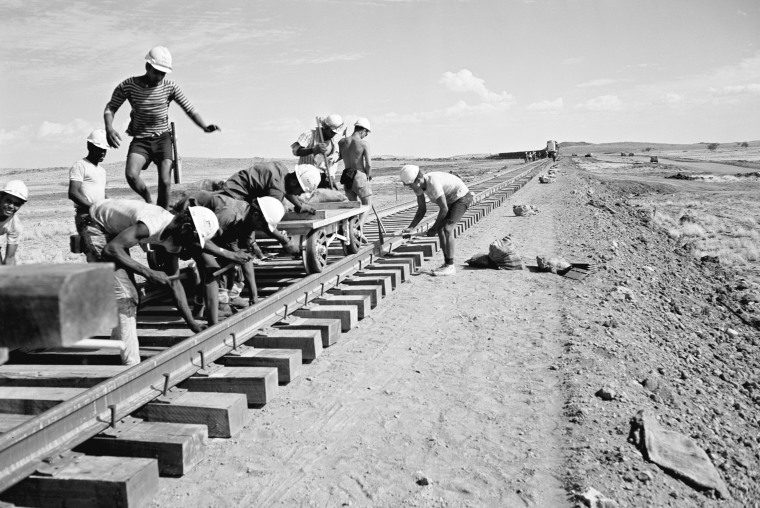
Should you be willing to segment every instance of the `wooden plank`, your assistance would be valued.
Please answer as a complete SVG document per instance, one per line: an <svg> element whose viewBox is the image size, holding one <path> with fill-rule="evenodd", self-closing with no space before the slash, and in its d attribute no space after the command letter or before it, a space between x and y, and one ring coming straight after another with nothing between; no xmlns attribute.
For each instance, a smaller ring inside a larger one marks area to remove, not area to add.
<svg viewBox="0 0 760 508"><path fill-rule="evenodd" d="M77 447L75 451L93 455L110 455L122 457L157 458L159 474L163 476L180 476L190 471L203 457L207 440L207 429L205 425L155 422L141 422L114 435L101 435L94 437Z"/></svg>
<svg viewBox="0 0 760 508"><path fill-rule="evenodd" d="M424 256L422 252L401 252L393 251L384 258L382 259L399 260L406 260L411 259L413 263L413 269L420 267L424 261Z"/></svg>
<svg viewBox="0 0 760 508"><path fill-rule="evenodd" d="M302 351L299 349L258 349L250 347L242 346L237 350L233 351L216 361L226 366L247 367L275 367L278 371L278 380L280 384L288 384L300 374L302 360Z"/></svg>
<svg viewBox="0 0 760 508"><path fill-rule="evenodd" d="M362 295L370 297L370 304L371 308L375 308L382 297L382 288L378 285L356 286L341 286L343 285L328 290L328 294L343 295Z"/></svg>
<svg viewBox="0 0 760 508"><path fill-rule="evenodd" d="M371 297L368 295L343 295L329 294L324 297L316 298L313 302L319 305L334 305L341 306L345 305L357 307L357 317L360 321L369 314L371 303Z"/></svg>
<svg viewBox="0 0 760 508"><path fill-rule="evenodd" d="M0 386L66 387L86 388L91 387L120 373L129 368L128 366L94 365L81 366L77 365L4 365L0 367Z"/></svg>
<svg viewBox="0 0 760 508"><path fill-rule="evenodd" d="M344 285L355 286L375 285L382 287L382 296L387 296L392 290L392 282L389 276L373 274L371 275L354 275L340 282Z"/></svg>
<svg viewBox="0 0 760 508"><path fill-rule="evenodd" d="M287 327L295 329L305 329L318 330L321 335L323 348L328 347L339 340L341 333L341 321L337 319L302 318L294 316L290 316L290 321L282 321L274 324L273 326L278 328Z"/></svg>
<svg viewBox="0 0 760 508"><path fill-rule="evenodd" d="M0 365L1 365L7 362L9 357L9 349L4 347L0 347Z"/></svg>
<svg viewBox="0 0 760 508"><path fill-rule="evenodd" d="M362 204L358 201L344 201L340 202L334 202L312 203L307 203L316 209L321 210L343 209L348 208L359 208Z"/></svg>
<svg viewBox="0 0 760 508"><path fill-rule="evenodd" d="M52 476L34 474L0 494L0 500L24 506L52 506L86 508L119 507L140 508L148 506L156 495L159 487L158 464L156 459L83 456L77 460L65 466Z"/></svg>
<svg viewBox="0 0 760 508"><path fill-rule="evenodd" d="M311 305L297 310L292 315L305 318L328 319L340 319L341 323L341 331L346 332L350 330L356 326L358 317L356 307L352 306L334 306Z"/></svg>
<svg viewBox="0 0 760 508"><path fill-rule="evenodd" d="M185 392L165 402L153 402L144 406L132 415L150 422L199 424L207 427L209 437L220 438L229 438L237 434L248 421L247 402L245 395L234 393L194 392Z"/></svg>
<svg viewBox="0 0 760 508"><path fill-rule="evenodd" d="M294 211L287 211L282 218L281 221L304 220L311 220L324 219L328 216L325 210L315 210L315 214L305 213L298 213Z"/></svg>
<svg viewBox="0 0 760 508"><path fill-rule="evenodd" d="M204 392L240 393L247 395L248 406L262 406L271 401L276 393L278 382L278 369L267 367L225 367L206 376L192 376L180 384L180 388L185 388L191 391Z"/></svg>
<svg viewBox="0 0 760 508"><path fill-rule="evenodd" d="M396 267L397 266L404 266L404 280L408 279L411 274L415 272L415 263L414 259L410 258L394 257L389 257L387 258L382 258L375 261L375 265Z"/></svg>
<svg viewBox="0 0 760 508"><path fill-rule="evenodd" d="M85 391L85 388L62 388L54 387L50 388L28 387L19 386L17 387L0 387L0 413L34 415L39 414Z"/></svg>
<svg viewBox="0 0 760 508"><path fill-rule="evenodd" d="M113 289L113 265L102 263L91 264L79 263L63 264L43 264L0 266L0 321L3 325L3 332L0 336L0 347L53 347L70 345L95 334L104 328L113 328L117 323L116 301Z"/></svg>
<svg viewBox="0 0 760 508"><path fill-rule="evenodd" d="M297 349L301 351L303 360L308 362L317 358L322 352L322 345L321 334L316 330L293 329L283 328L275 328L270 331L257 334L245 343L256 348Z"/></svg>
<svg viewBox="0 0 760 508"><path fill-rule="evenodd" d="M363 213L367 207L354 208L334 210L329 210L325 219L302 220L297 220L279 223L278 229L293 233L304 234L305 231L309 231L320 228Z"/></svg>
<svg viewBox="0 0 760 508"><path fill-rule="evenodd" d="M26 352L14 351L11 356L13 364L62 365L121 365L121 357L117 350L109 349L54 348L31 352Z"/></svg>
<svg viewBox="0 0 760 508"><path fill-rule="evenodd" d="M356 276L370 276L381 275L390 277L392 289L396 289L403 279L402 270L380 267L367 266L360 271L354 274Z"/></svg>
<svg viewBox="0 0 760 508"><path fill-rule="evenodd" d="M436 251L435 247L431 244L418 244L408 243L395 248L394 247L393 253L422 253L424 258L429 258L433 256Z"/></svg>
<svg viewBox="0 0 760 508"><path fill-rule="evenodd" d="M25 422L34 417L34 415L18 414L0 414L0 434L7 432L18 426Z"/></svg>

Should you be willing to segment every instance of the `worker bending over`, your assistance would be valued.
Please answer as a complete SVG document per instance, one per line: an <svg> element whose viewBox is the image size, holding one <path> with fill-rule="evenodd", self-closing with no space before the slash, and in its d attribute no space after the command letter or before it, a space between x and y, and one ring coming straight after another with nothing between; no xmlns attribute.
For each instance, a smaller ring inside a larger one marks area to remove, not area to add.
<svg viewBox="0 0 760 508"><path fill-rule="evenodd" d="M427 232L428 237L438 234L444 255L444 264L432 271L432 275L441 276L454 275L456 271L454 263L455 245L454 228L469 207L473 200L473 195L461 179L453 174L441 172L431 172L426 174L416 165L406 165L401 168L400 177L401 182L412 189L417 196L418 209L412 222L403 232L410 234L424 217L426 213L426 196L440 208L434 225Z"/></svg>

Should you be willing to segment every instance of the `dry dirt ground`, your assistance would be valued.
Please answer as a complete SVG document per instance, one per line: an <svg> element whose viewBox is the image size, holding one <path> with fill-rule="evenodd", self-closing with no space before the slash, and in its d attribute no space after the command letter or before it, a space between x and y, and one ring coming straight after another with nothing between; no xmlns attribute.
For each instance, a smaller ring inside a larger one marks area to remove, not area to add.
<svg viewBox="0 0 760 508"><path fill-rule="evenodd" d="M458 240L457 273L453 278L413 277L311 365L305 365L302 377L280 390L278 399L254 413L251 423L233 441L212 441L204 461L184 478L164 481L154 506L579 506L578 494L593 486L619 506L757 506L760 451L759 331L749 323L757 317L758 283L743 277L743 269L697 259L652 218L654 212L642 198L662 191L655 186L605 178L581 168L585 162L564 158L558 162L559 176L555 184L541 185L534 181ZM628 438L629 420L642 408L654 412L662 427L690 436L704 449L728 486L730 500L716 500L711 492L699 492L645 460ZM490 241L511 234L527 267L522 271L475 270L461 266L466 258L486 251ZM592 262L598 270L582 282L529 269L538 254L558 254L571 262ZM541 213L531 217L515 217L510 206L517 203L537 205ZM608 401L594 395L604 386L614 397ZM741 313L741 319L719 301Z"/></svg>
<svg viewBox="0 0 760 508"><path fill-rule="evenodd" d="M153 506L573 506L580 503L576 495L592 486L620 506L758 506L760 455L760 332L756 327L760 294L757 248L760 184L756 176L703 182L664 179L679 170L676 162L658 166L630 163L619 165L593 159L562 158L556 183L543 185L534 181L458 240L457 274L449 279L417 275L385 299L361 324L304 369L301 377L280 390L278 398L261 410L253 410L250 424L233 440L212 440L202 463L182 479L163 479ZM720 501L689 486L646 461L628 439L629 421L642 408L657 414L661 427L692 437L706 452L728 486L730 500ZM71 212L65 200L65 168L29 171L33 200L19 213L33 236L19 253L20 261L64 259ZM504 272L463 268L464 259L487 251L490 241L511 234L525 264L535 266L535 255L548 253L596 265L596 273L581 281L529 270ZM424 166L452 169L466 176L503 167L503 161L419 162ZM392 175L403 162L387 161L378 177L383 202L396 201ZM203 173L220 179L247 165L246 161L217 161ZM514 217L512 204L536 205L541 212L532 217ZM122 177L122 163L111 163L112 182ZM607 401L595 395L603 386L615 397ZM122 186L114 194L130 195Z"/></svg>

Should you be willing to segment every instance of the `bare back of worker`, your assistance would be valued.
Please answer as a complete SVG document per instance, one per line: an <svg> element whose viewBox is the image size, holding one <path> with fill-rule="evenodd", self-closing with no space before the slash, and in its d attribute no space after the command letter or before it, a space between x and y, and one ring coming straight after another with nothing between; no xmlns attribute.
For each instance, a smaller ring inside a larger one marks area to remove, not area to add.
<svg viewBox="0 0 760 508"><path fill-rule="evenodd" d="M341 155L344 161L346 169L355 169L364 173L369 177L371 169L371 159L369 151L369 144L355 132L351 137L341 139L339 143Z"/></svg>

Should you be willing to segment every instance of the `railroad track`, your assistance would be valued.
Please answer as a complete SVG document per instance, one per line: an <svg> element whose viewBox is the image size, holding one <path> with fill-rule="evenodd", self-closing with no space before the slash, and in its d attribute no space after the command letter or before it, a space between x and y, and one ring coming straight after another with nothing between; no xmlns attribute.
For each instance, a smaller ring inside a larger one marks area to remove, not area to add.
<svg viewBox="0 0 760 508"><path fill-rule="evenodd" d="M69 452L74 449L92 454L155 457L160 459L119 459L112 467L133 471L133 477L119 481L128 486L137 482L144 495L137 495L133 486L129 506L148 502L157 488L158 474L179 475L192 464L179 460L179 465L162 460L160 446L150 444L128 452L119 445L138 430L150 435L143 421L161 420L185 422L179 447L201 448L207 437L231 437L246 416L220 410L221 418L191 410L179 402L187 393L177 388L178 384L192 392L224 393L214 397L218 407L226 396L230 406L264 406L276 393L278 384L285 384L298 375L302 361L311 361L342 332L348 329L437 250L437 238L389 236L380 232L379 219L389 232L408 226L416 210L416 200L385 208L368 219L364 229L370 243L351 256L332 250L322 273L306 274L301 261L279 257L256 267L256 277L262 301L193 336L174 309L158 298L140 311L138 326L143 361L130 369L117 364L119 356L95 351L57 351L20 355L0 369L0 480L0 500L30 505L57 497L67 499L72 506L82 501L71 475L86 469L109 467L107 462L87 466L88 455ZM478 222L549 164L543 160L467 184L476 198L457 227L456 235ZM435 221L437 209L434 202L416 231L423 232ZM45 479L62 477L60 485L45 487ZM214 423L203 426L186 422L211 418ZM168 427L152 430L158 434L173 433ZM173 404L180 408L177 414L166 416ZM37 497L28 498L30 489L38 492Z"/></svg>

